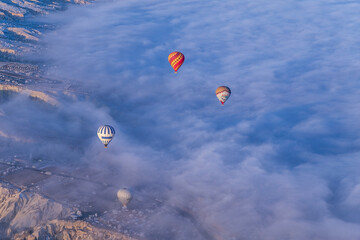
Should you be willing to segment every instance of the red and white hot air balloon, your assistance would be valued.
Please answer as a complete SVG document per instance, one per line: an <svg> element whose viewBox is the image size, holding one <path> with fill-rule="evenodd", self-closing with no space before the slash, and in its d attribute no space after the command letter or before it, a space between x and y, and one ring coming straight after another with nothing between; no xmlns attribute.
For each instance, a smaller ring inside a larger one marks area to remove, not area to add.
<svg viewBox="0 0 360 240"><path fill-rule="evenodd" d="M216 95L219 100L222 103L220 104L224 104L230 96L231 95L231 91L229 87L225 86L221 86L216 89Z"/></svg>

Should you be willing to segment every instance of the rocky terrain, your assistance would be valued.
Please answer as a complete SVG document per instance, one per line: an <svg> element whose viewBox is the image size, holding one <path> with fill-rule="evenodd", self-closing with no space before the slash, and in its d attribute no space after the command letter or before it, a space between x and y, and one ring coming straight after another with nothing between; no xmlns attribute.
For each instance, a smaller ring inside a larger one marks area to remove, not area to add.
<svg viewBox="0 0 360 240"><path fill-rule="evenodd" d="M6 237L14 239L86 239L133 239L122 234L107 230L95 227L84 221L78 220L74 220L80 212L70 208L52 200L43 197L37 193L23 189L15 187L10 184L0 183L0 232L2 239Z"/></svg>
<svg viewBox="0 0 360 240"><path fill-rule="evenodd" d="M95 227L86 222L82 221L77 221L51 220L47 224L40 226L15 234L13 238L21 240L26 239L26 240L47 239L72 240L70 239L87 239L92 240L101 239L128 240L135 239L121 234L117 233Z"/></svg>
<svg viewBox="0 0 360 240"><path fill-rule="evenodd" d="M34 20L35 16L48 14L54 11L65 10L69 3L82 4L88 3L88 0L61 0L57 1L39 0L4 0L0 2L0 59L11 60L18 60L20 56L25 56L31 54L35 54L39 48L38 44L39 38L43 32L51 30L55 27L50 24L42 23Z"/></svg>
<svg viewBox="0 0 360 240"><path fill-rule="evenodd" d="M217 239L210 229L205 228L194 216L191 209L181 209L167 204L163 199L159 199L154 195L140 188L132 188L136 196L126 210L116 198L117 187L108 182L99 182L89 176L101 176L102 171L94 169L70 169L51 166L41 159L31 161L21 156L14 156L0 159L0 239L127 239L187 239ZM188 236L182 236L184 227L186 228ZM163 219L167 219L164 223Z"/></svg>

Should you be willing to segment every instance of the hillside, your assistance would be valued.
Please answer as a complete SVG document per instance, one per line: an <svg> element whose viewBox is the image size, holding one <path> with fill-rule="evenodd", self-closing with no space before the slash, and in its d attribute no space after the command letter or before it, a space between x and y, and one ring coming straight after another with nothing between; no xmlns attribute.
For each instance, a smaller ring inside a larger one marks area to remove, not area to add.
<svg viewBox="0 0 360 240"><path fill-rule="evenodd" d="M35 54L39 49L38 42L43 32L51 30L55 28L53 25L41 22L37 22L34 17L48 14L52 12L66 9L69 3L80 4L85 4L91 1L86 0L61 0L57 1L39 0L5 0L0 2L0 60L18 60L20 56L25 56L29 54Z"/></svg>
<svg viewBox="0 0 360 240"><path fill-rule="evenodd" d="M122 240L133 239L120 234L108 230L95 227L88 223L80 220L74 220L79 216L75 213L81 214L76 209L72 209L57 202L44 197L37 193L31 192L25 189L17 188L9 184L4 183L0 183L0 232L1 236L5 236L16 239L46 239L46 237L54 237L57 239L124 239Z"/></svg>

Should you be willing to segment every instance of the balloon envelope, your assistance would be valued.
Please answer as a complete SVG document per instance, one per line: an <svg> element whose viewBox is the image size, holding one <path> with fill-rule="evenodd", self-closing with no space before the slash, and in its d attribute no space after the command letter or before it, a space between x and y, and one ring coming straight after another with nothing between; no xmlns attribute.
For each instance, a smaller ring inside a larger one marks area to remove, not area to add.
<svg viewBox="0 0 360 240"><path fill-rule="evenodd" d="M125 208L129 202L130 202L132 198L132 194L131 193L128 189L124 188L119 190L118 189L117 196L119 200L122 204Z"/></svg>
<svg viewBox="0 0 360 240"><path fill-rule="evenodd" d="M169 62L173 68L176 74L177 71L183 63L185 59L184 55L180 52L179 52L176 51L169 54L168 59Z"/></svg>
<svg viewBox="0 0 360 240"><path fill-rule="evenodd" d="M107 146L111 141L113 138L115 134L115 131L113 127L109 125L102 125L104 126L100 126L97 132L97 134L102 143L104 144L105 148L107 148Z"/></svg>
<svg viewBox="0 0 360 240"><path fill-rule="evenodd" d="M221 86L216 89L216 95L219 100L222 104L224 104L230 96L231 94L231 89L226 86Z"/></svg>

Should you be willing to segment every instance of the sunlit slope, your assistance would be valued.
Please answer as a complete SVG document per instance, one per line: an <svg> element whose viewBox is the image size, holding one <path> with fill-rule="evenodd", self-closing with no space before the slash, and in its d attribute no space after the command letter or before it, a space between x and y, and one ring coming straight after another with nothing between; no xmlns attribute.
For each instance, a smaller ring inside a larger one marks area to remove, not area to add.
<svg viewBox="0 0 360 240"><path fill-rule="evenodd" d="M1 91L11 91L27 95L34 98L38 99L55 106L59 104L57 100L54 98L45 93L40 91L30 90L23 87L11 85L3 84L0 83L0 94L2 94Z"/></svg>
<svg viewBox="0 0 360 240"><path fill-rule="evenodd" d="M11 185L0 184L0 221L8 223L6 228L1 229L3 235L5 234L9 236L14 232L20 231L30 227L33 227L45 223L50 220L69 217L71 213L70 209L64 207L60 204L44 198L37 194L32 193L10 186Z"/></svg>

